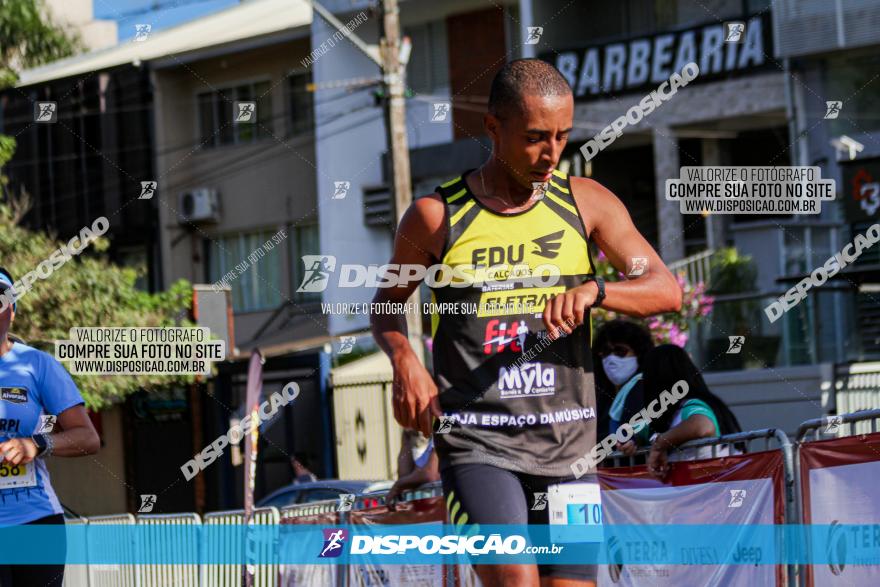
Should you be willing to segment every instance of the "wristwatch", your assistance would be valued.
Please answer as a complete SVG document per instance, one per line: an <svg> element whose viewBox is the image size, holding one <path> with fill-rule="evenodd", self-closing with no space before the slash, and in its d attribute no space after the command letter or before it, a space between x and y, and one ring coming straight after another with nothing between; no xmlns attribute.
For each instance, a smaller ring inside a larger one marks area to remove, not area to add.
<svg viewBox="0 0 880 587"><path fill-rule="evenodd" d="M583 283L585 284L591 281L596 282L598 289L598 293L596 298L594 302L591 306L592 308L599 307L604 300L606 296L605 291L605 284L604 280L601 276L591 275L585 279Z"/></svg>
<svg viewBox="0 0 880 587"><path fill-rule="evenodd" d="M31 437L38 449L37 457L43 457L48 456L51 454L53 446L52 440L47 435L41 434L37 434Z"/></svg>

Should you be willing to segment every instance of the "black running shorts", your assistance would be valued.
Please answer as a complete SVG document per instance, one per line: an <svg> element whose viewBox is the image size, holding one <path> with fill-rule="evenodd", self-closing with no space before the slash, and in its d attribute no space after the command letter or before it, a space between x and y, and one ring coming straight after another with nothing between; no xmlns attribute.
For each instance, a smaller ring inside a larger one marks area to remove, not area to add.
<svg viewBox="0 0 880 587"><path fill-rule="evenodd" d="M549 507L532 511L535 500L535 493L546 493L548 486L561 483L574 481L574 477L545 477L513 472L482 463L441 466L441 474L443 489L451 524L473 524L490 525L494 524L545 525L549 524ZM540 576L597 581L597 565L550 565L538 565ZM595 475L587 475L577 481L595 481Z"/></svg>

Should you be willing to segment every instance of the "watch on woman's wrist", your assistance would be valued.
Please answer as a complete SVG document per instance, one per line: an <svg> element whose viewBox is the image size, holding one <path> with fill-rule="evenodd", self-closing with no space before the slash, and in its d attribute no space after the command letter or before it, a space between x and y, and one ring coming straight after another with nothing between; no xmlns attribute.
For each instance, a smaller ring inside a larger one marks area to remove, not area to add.
<svg viewBox="0 0 880 587"><path fill-rule="evenodd" d="M604 300L606 296L605 289L605 284L604 280L601 276L591 275L585 279L583 283L585 284L592 281L596 283L598 290L597 295L595 300L591 306L593 308L599 307Z"/></svg>

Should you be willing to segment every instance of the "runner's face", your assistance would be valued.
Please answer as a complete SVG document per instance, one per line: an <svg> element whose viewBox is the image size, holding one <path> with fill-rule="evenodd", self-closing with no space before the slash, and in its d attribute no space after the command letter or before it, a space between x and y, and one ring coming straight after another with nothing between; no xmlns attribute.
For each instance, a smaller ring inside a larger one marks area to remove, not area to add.
<svg viewBox="0 0 880 587"><path fill-rule="evenodd" d="M549 180L549 175L557 166L568 139L571 130L573 117L573 101L572 94L564 96L549 96L527 95L523 97L524 111L521 116L509 115L503 120L497 122L495 137L500 161L508 166L508 170L516 181L524 187L532 189L534 182L544 182Z"/></svg>

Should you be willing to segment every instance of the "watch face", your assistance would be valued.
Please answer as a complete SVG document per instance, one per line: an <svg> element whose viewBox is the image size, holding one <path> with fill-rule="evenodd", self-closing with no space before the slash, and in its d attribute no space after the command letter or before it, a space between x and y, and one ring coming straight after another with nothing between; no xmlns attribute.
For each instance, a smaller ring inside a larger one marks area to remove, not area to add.
<svg viewBox="0 0 880 587"><path fill-rule="evenodd" d="M42 435L36 435L32 437L34 442L38 449L38 455L45 451L46 447L47 447L47 443L45 439Z"/></svg>

